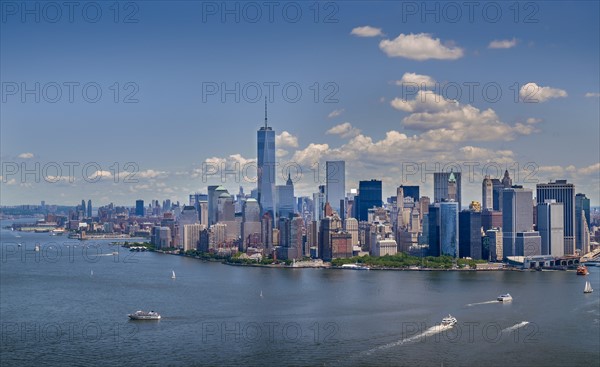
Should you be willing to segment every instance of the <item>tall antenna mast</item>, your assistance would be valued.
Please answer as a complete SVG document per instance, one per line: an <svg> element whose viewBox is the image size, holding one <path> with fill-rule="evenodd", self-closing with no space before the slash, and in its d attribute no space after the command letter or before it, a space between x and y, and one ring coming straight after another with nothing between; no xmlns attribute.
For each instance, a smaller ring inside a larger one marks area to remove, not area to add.
<svg viewBox="0 0 600 367"><path fill-rule="evenodd" d="M267 127L267 97L265 97L265 130Z"/></svg>

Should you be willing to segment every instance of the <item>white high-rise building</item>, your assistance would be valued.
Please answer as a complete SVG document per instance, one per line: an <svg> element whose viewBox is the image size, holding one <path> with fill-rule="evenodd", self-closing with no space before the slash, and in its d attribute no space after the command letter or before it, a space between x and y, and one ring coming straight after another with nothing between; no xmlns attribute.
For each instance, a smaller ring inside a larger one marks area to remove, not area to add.
<svg viewBox="0 0 600 367"><path fill-rule="evenodd" d="M345 161L326 161L326 200L337 213L342 217L345 213L342 212L341 202L343 202L345 197Z"/></svg>

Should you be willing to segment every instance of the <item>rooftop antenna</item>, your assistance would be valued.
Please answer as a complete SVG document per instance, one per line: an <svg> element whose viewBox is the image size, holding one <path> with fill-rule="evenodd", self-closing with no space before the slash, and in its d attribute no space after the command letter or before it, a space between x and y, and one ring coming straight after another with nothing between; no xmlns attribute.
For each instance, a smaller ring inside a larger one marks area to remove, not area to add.
<svg viewBox="0 0 600 367"><path fill-rule="evenodd" d="M265 97L265 130L268 126L267 125L267 97Z"/></svg>

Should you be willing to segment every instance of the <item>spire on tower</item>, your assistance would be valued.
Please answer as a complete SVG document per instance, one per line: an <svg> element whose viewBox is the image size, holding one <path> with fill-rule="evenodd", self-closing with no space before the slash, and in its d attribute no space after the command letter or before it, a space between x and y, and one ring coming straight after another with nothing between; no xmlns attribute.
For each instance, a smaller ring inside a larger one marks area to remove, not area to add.
<svg viewBox="0 0 600 367"><path fill-rule="evenodd" d="M267 122L267 98L265 95L265 130L268 127Z"/></svg>

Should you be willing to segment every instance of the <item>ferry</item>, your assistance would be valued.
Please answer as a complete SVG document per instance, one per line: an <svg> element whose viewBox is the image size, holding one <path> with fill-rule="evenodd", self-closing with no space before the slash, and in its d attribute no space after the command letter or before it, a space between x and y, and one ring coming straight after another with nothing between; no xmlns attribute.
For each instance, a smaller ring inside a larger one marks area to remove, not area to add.
<svg viewBox="0 0 600 367"><path fill-rule="evenodd" d="M453 326L457 323L457 319L456 318L451 316L452 315L448 315L448 317L443 318L442 321L442 326Z"/></svg>
<svg viewBox="0 0 600 367"><path fill-rule="evenodd" d="M502 295L498 296L497 300L500 302L511 302L513 299L511 295L507 293L507 294Z"/></svg>
<svg viewBox="0 0 600 367"><path fill-rule="evenodd" d="M581 265L577 267L577 275L587 275L589 273L587 267L585 265Z"/></svg>
<svg viewBox="0 0 600 367"><path fill-rule="evenodd" d="M132 314L129 314L128 317L133 320L160 320L161 318L160 314L156 312L152 311L148 312L139 310Z"/></svg>
<svg viewBox="0 0 600 367"><path fill-rule="evenodd" d="M354 264L343 264L342 267L344 269L363 270L370 270L370 267L364 265Z"/></svg>

